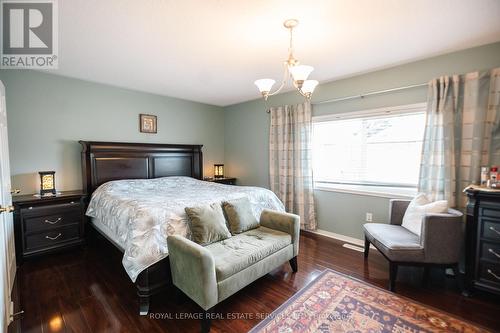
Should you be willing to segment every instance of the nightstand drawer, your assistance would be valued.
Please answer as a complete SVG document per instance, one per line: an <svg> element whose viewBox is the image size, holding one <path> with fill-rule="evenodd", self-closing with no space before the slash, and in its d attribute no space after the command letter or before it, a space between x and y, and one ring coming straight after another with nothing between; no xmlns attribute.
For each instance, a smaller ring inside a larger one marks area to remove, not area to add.
<svg viewBox="0 0 500 333"><path fill-rule="evenodd" d="M71 224L78 224L81 218L81 209L69 209L57 213L53 213L49 215L29 217L27 217L23 220L24 224L24 229L27 234L43 231L48 231L52 229L64 226Z"/></svg>
<svg viewBox="0 0 500 333"><path fill-rule="evenodd" d="M35 206L31 206L21 209L21 212L24 217L41 216L50 215L55 213L66 212L76 210L81 210L81 204L77 201L70 201L64 203L45 205Z"/></svg>
<svg viewBox="0 0 500 333"><path fill-rule="evenodd" d="M13 204L16 209L14 213L14 229L16 253L16 258L19 265L25 259L83 245L85 232L85 221L84 208L86 195L80 191L63 191L54 196L44 197L29 195L13 197Z"/></svg>
<svg viewBox="0 0 500 333"><path fill-rule="evenodd" d="M25 247L27 251L35 250L42 248L49 248L68 241L77 240L80 238L80 233L78 225L61 228L36 234L26 236L26 240Z"/></svg>

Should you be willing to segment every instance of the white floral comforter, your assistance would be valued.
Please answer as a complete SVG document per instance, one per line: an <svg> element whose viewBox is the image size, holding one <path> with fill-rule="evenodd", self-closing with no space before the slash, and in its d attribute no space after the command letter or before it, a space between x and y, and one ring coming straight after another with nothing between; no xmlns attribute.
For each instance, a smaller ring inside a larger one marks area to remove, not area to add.
<svg viewBox="0 0 500 333"><path fill-rule="evenodd" d="M141 271L154 264L168 255L167 242L167 235L178 234L189 238L190 234L185 207L208 204L246 196L251 202L254 215L259 218L261 211L266 208L275 210L284 211L284 206L274 193L266 189L257 187L235 186L225 185L203 181L187 177L166 177L154 179L111 181L100 186L93 194L86 215L94 218L94 223L103 223L115 242L124 246L123 266L134 283Z"/></svg>

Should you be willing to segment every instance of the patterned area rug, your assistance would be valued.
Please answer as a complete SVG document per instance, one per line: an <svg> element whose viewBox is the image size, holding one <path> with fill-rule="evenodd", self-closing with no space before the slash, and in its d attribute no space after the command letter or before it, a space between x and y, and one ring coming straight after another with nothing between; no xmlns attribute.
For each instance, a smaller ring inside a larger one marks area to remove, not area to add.
<svg viewBox="0 0 500 333"><path fill-rule="evenodd" d="M313 281L301 290L250 331L251 333L266 332L286 333L291 332L398 332L486 332L486 330L437 310L425 306L398 295L367 284L331 270L325 270Z"/></svg>

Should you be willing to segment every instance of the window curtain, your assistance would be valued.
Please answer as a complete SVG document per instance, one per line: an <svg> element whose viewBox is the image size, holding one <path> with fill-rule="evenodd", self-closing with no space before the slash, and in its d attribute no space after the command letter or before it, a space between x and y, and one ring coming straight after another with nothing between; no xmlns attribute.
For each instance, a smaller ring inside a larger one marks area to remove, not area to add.
<svg viewBox="0 0 500 333"><path fill-rule="evenodd" d="M500 68L489 71L470 73L463 75L444 76L430 81L428 88L428 101L426 125L423 146L418 190L429 195L432 199L437 200L443 199L448 200L450 206L462 209L466 206L466 199L461 190L471 184L480 184L480 166L500 165Z"/></svg>
<svg viewBox="0 0 500 333"><path fill-rule="evenodd" d="M312 119L311 104L307 102L302 104L274 107L270 109L271 118L269 148L270 172L270 181L271 189L283 202L287 211L299 215L301 219L301 229L313 230L317 228L313 195L311 132L312 134Z"/></svg>

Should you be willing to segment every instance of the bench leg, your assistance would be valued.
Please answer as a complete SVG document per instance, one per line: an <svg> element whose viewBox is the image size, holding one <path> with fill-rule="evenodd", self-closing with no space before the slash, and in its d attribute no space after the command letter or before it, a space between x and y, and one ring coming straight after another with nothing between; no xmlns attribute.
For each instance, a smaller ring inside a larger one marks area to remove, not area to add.
<svg viewBox="0 0 500 333"><path fill-rule="evenodd" d="M298 271L297 257L293 257L293 258L289 260L290 265L292 269L292 270L294 273Z"/></svg>
<svg viewBox="0 0 500 333"><path fill-rule="evenodd" d="M392 262L389 262L389 290L394 292L395 290L395 284L397 275L398 265Z"/></svg>
<svg viewBox="0 0 500 333"><path fill-rule="evenodd" d="M202 311L203 315L201 322L201 333L206 333L210 332L211 324L211 319L212 309L204 310Z"/></svg>
<svg viewBox="0 0 500 333"><path fill-rule="evenodd" d="M369 254L370 244L370 243L367 237L365 236L364 253L364 258L367 259Z"/></svg>
<svg viewBox="0 0 500 333"><path fill-rule="evenodd" d="M141 316L144 316L148 314L150 305L150 298L149 296L145 296L139 295L139 311Z"/></svg>

